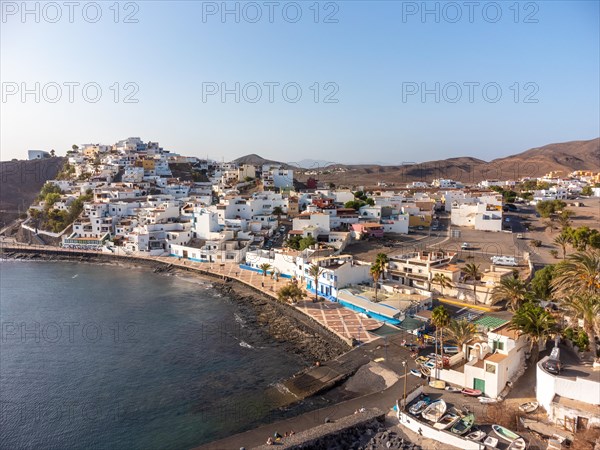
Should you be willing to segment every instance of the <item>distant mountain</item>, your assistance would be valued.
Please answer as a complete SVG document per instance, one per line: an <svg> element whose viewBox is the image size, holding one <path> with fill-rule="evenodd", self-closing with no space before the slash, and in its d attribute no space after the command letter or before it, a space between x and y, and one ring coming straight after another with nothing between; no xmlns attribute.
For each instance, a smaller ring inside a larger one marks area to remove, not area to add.
<svg viewBox="0 0 600 450"><path fill-rule="evenodd" d="M338 165L338 163L331 161L311 159L303 159L299 161L289 162L288 161L288 165L304 169L313 169L324 168L330 166Z"/></svg>
<svg viewBox="0 0 600 450"><path fill-rule="evenodd" d="M588 141L573 141L562 143L551 144L528 150L519 154L493 160L489 164L504 166L523 167L527 166L536 173L554 171L562 171L566 173L576 170L600 170L600 138L596 138Z"/></svg>
<svg viewBox="0 0 600 450"><path fill-rule="evenodd" d="M467 183L474 183L487 179L516 180L525 177L539 177L551 171L561 171L564 176L575 170L585 170L600 171L600 138L589 140L550 144L507 157L495 159L489 162L474 157L458 157L412 164L394 165L361 164L357 165L336 165L336 167L343 167L347 170L342 173L319 174L318 179L324 182L332 182L338 185L346 185L355 186L359 185L372 186L381 183L398 186L415 181L431 181L436 178L445 178ZM304 181L302 176L299 181Z"/></svg>
<svg viewBox="0 0 600 450"><path fill-rule="evenodd" d="M232 161L235 163L240 164L246 164L259 166L265 164L285 164L280 162L266 159L256 154L250 154L238 158Z"/></svg>

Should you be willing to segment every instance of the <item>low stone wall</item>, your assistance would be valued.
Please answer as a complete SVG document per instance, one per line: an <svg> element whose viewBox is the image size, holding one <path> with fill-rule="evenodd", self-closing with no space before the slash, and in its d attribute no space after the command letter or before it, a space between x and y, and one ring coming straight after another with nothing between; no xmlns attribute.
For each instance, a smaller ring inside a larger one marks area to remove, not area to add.
<svg viewBox="0 0 600 450"><path fill-rule="evenodd" d="M311 450L322 450L347 449L352 448L358 437L366 435L372 435L378 430L385 420L385 413L378 408L374 408L336 420L335 422L327 423L293 435L284 439L276 445L276 449ZM265 444L254 448L257 450L273 450L273 446Z"/></svg>

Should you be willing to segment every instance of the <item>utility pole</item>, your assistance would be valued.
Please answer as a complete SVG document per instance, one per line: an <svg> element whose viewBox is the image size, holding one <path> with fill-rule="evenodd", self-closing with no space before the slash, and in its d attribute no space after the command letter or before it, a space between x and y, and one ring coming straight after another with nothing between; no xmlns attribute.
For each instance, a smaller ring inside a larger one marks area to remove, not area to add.
<svg viewBox="0 0 600 450"><path fill-rule="evenodd" d="M406 395L407 375L407 367L408 365L406 360L405 359L402 363L402 364L404 367L404 381L403 400L403 409L405 412L406 408Z"/></svg>

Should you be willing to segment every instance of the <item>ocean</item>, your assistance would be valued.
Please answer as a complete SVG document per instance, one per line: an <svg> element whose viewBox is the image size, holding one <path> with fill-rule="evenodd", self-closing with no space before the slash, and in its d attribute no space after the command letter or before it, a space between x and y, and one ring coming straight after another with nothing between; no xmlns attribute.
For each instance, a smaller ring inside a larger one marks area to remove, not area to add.
<svg viewBox="0 0 600 450"><path fill-rule="evenodd" d="M272 395L277 382L292 375L306 365L302 358L272 342L265 333L245 326L243 306L223 297L200 279L155 274L148 270L117 266L50 262L0 261L0 316L2 325L0 343L0 448L94 449L186 449L292 414L292 410L281 411L276 408L277 400Z"/></svg>

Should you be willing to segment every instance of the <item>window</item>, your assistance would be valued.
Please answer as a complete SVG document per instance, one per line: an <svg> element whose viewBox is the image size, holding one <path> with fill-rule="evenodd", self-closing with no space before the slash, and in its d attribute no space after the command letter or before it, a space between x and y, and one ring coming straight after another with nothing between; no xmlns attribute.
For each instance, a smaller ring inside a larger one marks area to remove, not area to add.
<svg viewBox="0 0 600 450"><path fill-rule="evenodd" d="M486 363L485 369L487 373L495 374L496 372L496 366L492 364Z"/></svg>
<svg viewBox="0 0 600 450"><path fill-rule="evenodd" d="M503 351L504 349L504 342L499 341L495 340L497 341L493 341L492 350L492 351L499 350Z"/></svg>

